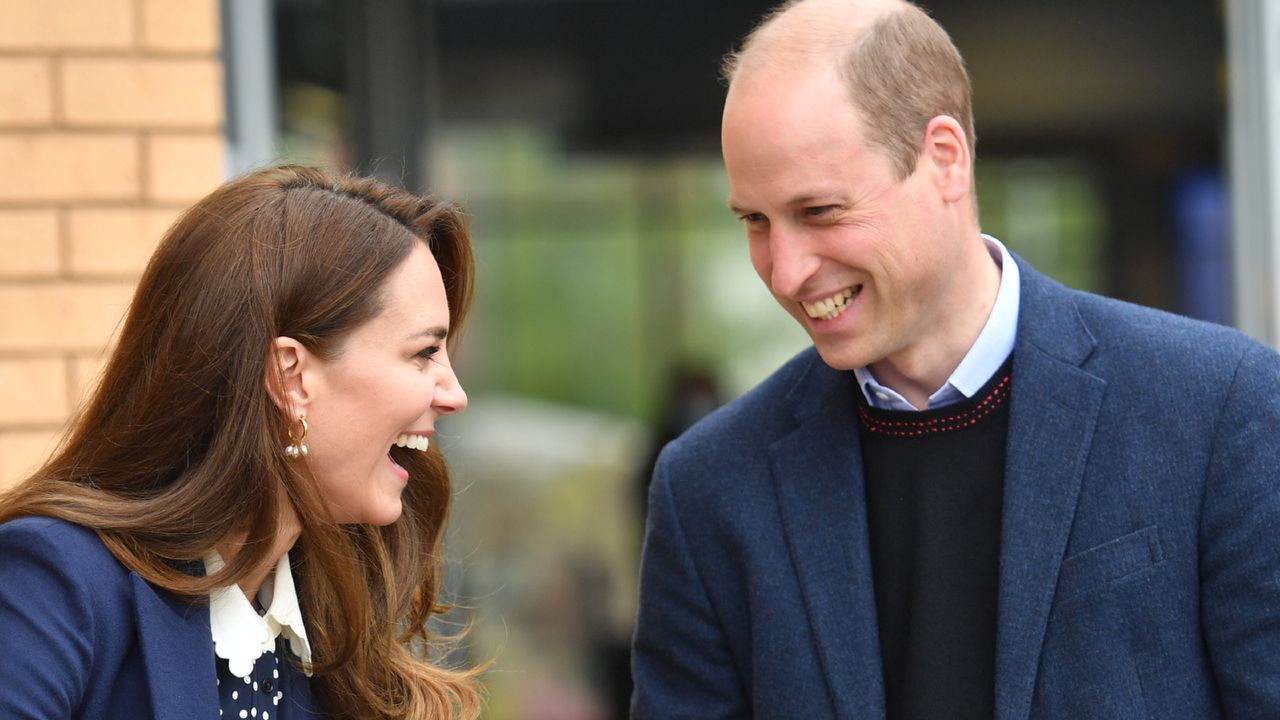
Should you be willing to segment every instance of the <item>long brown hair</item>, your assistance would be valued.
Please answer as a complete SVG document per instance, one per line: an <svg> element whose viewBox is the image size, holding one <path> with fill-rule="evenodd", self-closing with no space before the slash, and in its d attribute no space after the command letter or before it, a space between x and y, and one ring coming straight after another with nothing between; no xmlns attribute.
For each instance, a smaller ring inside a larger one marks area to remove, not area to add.
<svg viewBox="0 0 1280 720"><path fill-rule="evenodd" d="M96 391L74 421L58 450L46 464L0 499L0 522L29 514L56 517L94 529L122 563L159 587L199 601L211 590L238 582L270 558L282 500L293 505L302 529L291 553L313 650L315 685L329 715L340 718L473 718L481 705L473 671L434 665L426 656L439 641L426 622L442 610L442 543L453 491L444 458L434 446L428 453L391 448L395 461L411 472L400 519L387 527L335 525L304 463L288 460L282 451L290 420L267 392L275 363L268 363L274 337L290 336L321 357L331 358L349 332L381 311L383 282L419 242L427 244L442 272L455 338L472 300L473 262L465 218L459 209L365 178L341 176L306 167L275 167L227 183L187 211L165 235L140 280L118 340ZM221 542L244 536L244 544L224 570L206 578L183 573L180 563L200 559Z"/></svg>

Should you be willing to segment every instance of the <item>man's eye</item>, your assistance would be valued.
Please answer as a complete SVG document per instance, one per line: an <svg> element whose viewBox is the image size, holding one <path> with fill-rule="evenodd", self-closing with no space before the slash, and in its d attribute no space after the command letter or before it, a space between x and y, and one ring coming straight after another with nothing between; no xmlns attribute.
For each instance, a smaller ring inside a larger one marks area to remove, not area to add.
<svg viewBox="0 0 1280 720"><path fill-rule="evenodd" d="M761 213L747 213L745 214L739 215L739 220L747 224L753 224L763 222L766 220L765 216Z"/></svg>
<svg viewBox="0 0 1280 720"><path fill-rule="evenodd" d="M804 213L807 217L818 218L824 217L834 212L835 206L831 205L826 205L824 206L816 206L804 208Z"/></svg>

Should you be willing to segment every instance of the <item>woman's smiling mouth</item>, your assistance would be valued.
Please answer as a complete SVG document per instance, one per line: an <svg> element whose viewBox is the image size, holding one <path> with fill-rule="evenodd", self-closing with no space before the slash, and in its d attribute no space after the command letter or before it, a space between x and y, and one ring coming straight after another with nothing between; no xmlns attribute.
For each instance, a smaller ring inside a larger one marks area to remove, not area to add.
<svg viewBox="0 0 1280 720"><path fill-rule="evenodd" d="M424 452L428 449L430 441L426 434L413 434L400 434L396 439L394 445L398 447L406 447Z"/></svg>

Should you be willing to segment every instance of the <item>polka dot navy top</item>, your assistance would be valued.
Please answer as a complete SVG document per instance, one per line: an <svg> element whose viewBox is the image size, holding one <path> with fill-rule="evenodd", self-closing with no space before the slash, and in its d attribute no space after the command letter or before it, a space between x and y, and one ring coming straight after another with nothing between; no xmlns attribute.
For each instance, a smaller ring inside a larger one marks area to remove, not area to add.
<svg viewBox="0 0 1280 720"><path fill-rule="evenodd" d="M283 638L277 637L275 652L265 652L255 661L251 673L243 678L231 673L227 659L217 658L217 671L220 717L229 718L248 718L260 720L290 720L289 701L291 683L298 682L298 672L288 654ZM305 683L308 679L303 675L300 680Z"/></svg>

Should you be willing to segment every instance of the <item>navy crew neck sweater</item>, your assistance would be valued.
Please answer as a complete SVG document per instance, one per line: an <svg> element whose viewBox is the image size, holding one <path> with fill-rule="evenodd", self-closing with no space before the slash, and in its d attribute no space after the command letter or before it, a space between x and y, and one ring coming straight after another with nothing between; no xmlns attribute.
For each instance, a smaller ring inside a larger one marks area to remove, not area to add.
<svg viewBox="0 0 1280 720"><path fill-rule="evenodd" d="M1011 356L980 391L965 401L934 410L915 412L882 410L869 406L861 392L857 394L874 583L888 720L963 719L993 718L996 627L1001 518L1012 361Z"/></svg>

